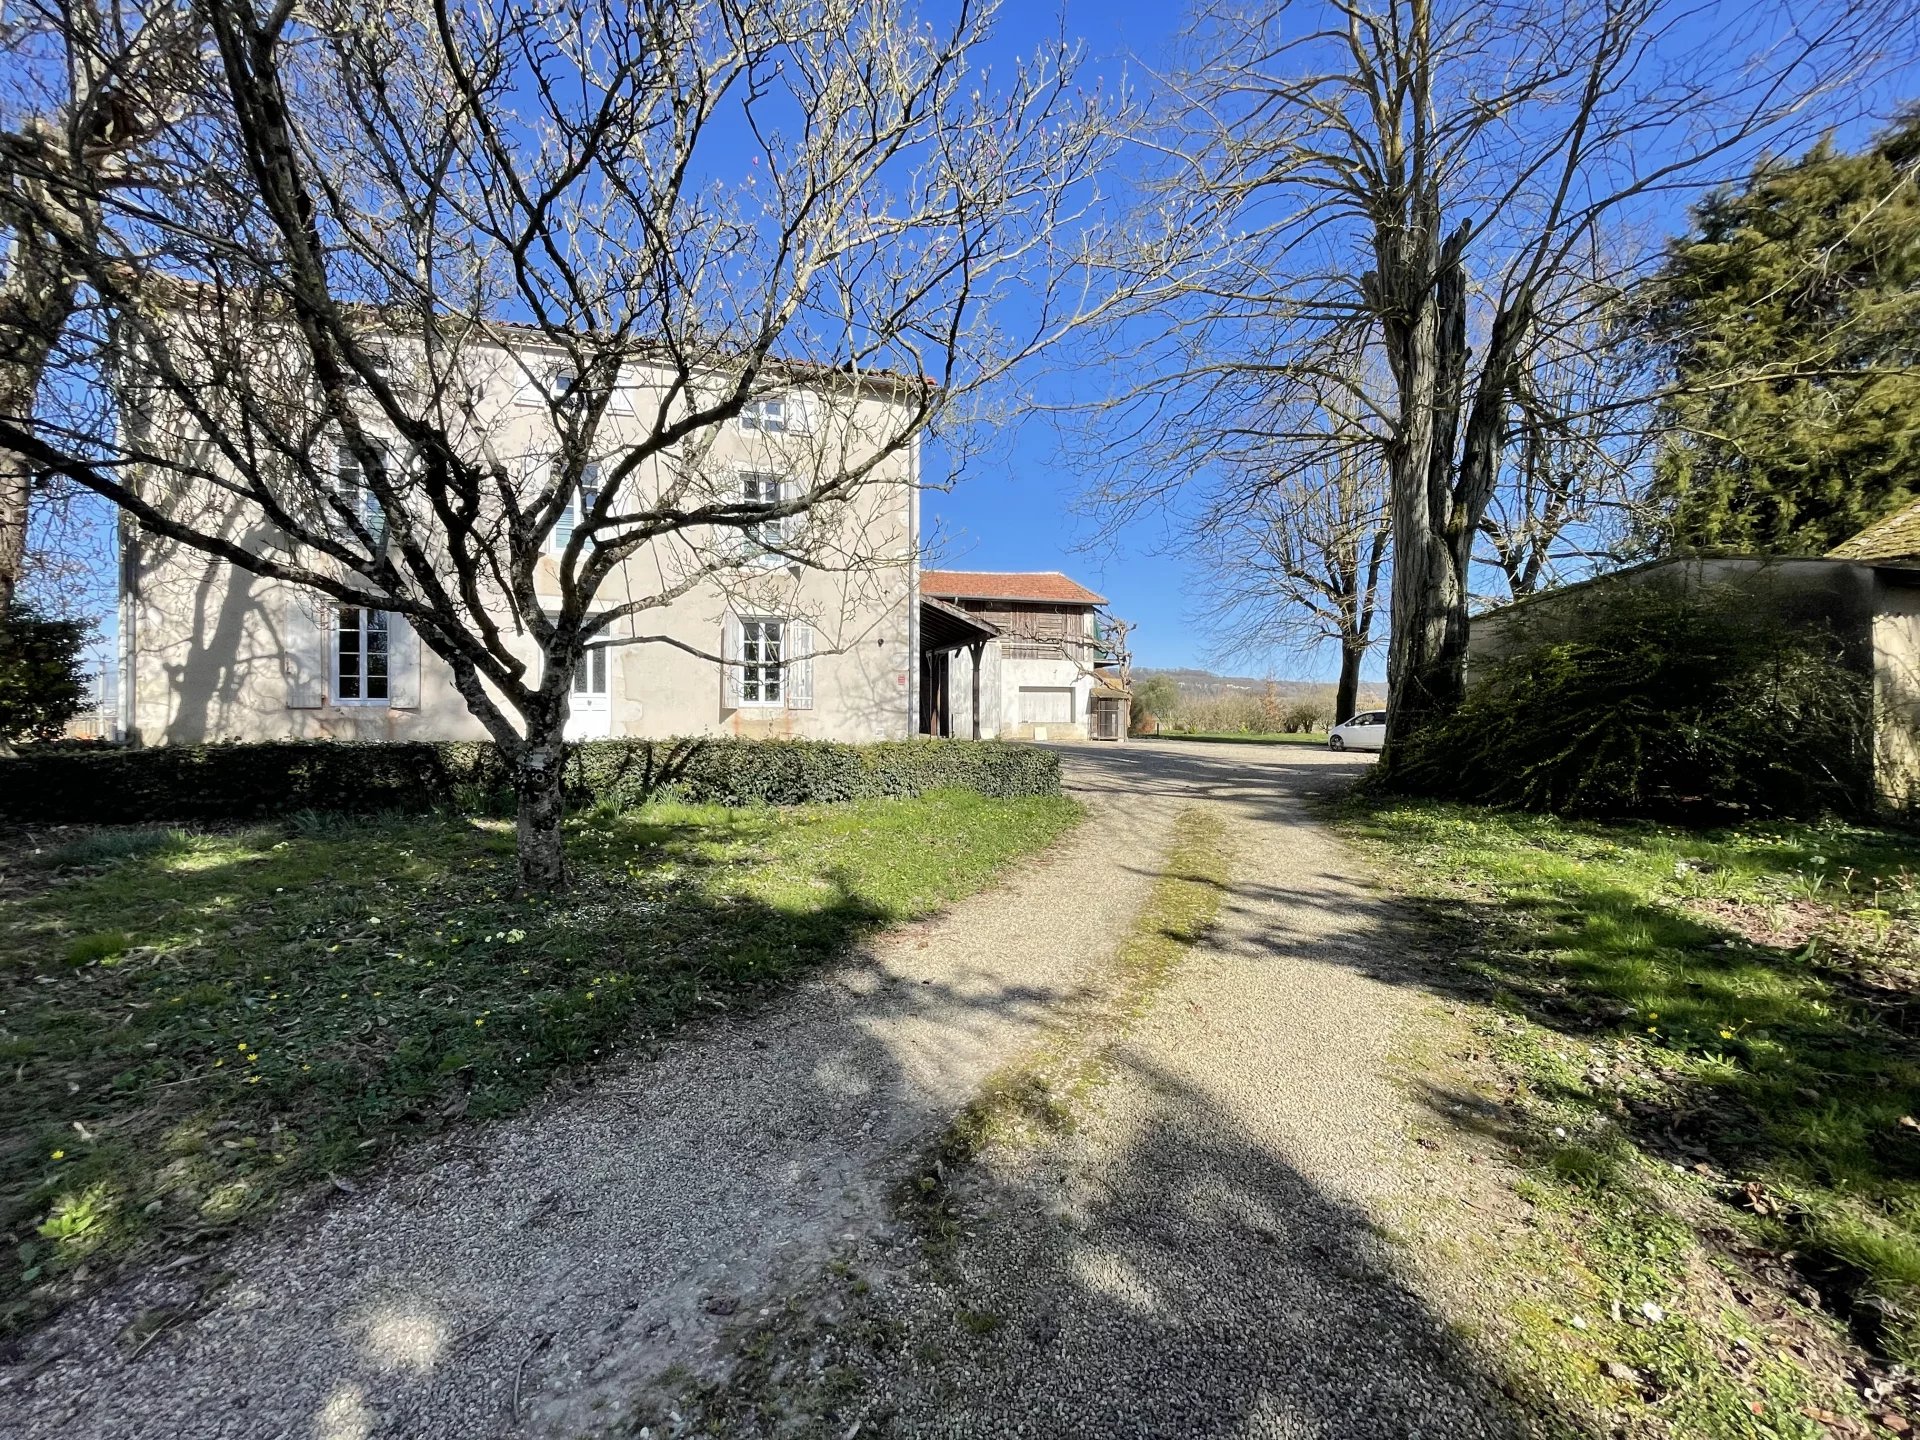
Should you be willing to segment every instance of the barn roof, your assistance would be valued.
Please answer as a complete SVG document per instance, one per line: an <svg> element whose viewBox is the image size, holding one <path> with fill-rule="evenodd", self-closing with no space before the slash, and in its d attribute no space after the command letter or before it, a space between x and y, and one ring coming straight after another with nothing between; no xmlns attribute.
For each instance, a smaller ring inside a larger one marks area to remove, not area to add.
<svg viewBox="0 0 1920 1440"><path fill-rule="evenodd" d="M1057 571L1037 572L993 572L926 569L921 572L921 589L924 594L953 599L1020 601L1093 606L1107 603L1104 598Z"/></svg>

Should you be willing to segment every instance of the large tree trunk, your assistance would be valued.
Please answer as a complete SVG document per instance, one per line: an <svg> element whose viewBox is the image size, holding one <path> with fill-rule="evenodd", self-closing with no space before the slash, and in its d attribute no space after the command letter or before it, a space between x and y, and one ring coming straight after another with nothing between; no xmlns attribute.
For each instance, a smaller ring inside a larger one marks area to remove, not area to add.
<svg viewBox="0 0 1920 1440"><path fill-rule="evenodd" d="M1392 636L1389 669L1390 704L1389 757L1383 757L1390 770L1393 743L1451 712L1463 698L1468 619L1465 577L1457 568L1445 536L1428 531L1415 545L1397 542L1392 587Z"/></svg>
<svg viewBox="0 0 1920 1440"><path fill-rule="evenodd" d="M1505 407L1515 354L1532 318L1525 298L1512 302L1496 316L1462 431L1467 346L1465 273L1459 257L1468 233L1462 226L1439 251L1429 328L1415 327L1407 336L1408 373L1427 372L1433 421L1406 425L1419 444L1399 447L1393 457L1394 562L1389 670L1389 722L1382 768L1392 778L1404 738L1447 716L1465 699L1471 566L1474 540L1491 498L1498 465ZM1421 405L1421 392L1402 384L1403 404Z"/></svg>
<svg viewBox="0 0 1920 1440"><path fill-rule="evenodd" d="M1464 225L1441 243L1437 213L1428 213L1414 236L1390 237L1381 247L1383 276L1392 262L1397 272L1373 283L1379 298L1397 301L1382 312L1399 317L1387 326L1388 352L1399 390L1400 432L1390 450L1391 520L1395 554L1391 588L1389 664L1389 722L1382 768L1391 775L1398 740L1450 711L1463 695L1467 592L1465 574L1455 562L1453 469L1467 353L1465 276L1460 257L1470 232Z"/></svg>
<svg viewBox="0 0 1920 1440"><path fill-rule="evenodd" d="M515 765L514 780L517 798L517 852L519 889L525 894L549 894L565 888L566 876L563 841L564 798L562 788L565 748L556 726L550 733L528 740Z"/></svg>

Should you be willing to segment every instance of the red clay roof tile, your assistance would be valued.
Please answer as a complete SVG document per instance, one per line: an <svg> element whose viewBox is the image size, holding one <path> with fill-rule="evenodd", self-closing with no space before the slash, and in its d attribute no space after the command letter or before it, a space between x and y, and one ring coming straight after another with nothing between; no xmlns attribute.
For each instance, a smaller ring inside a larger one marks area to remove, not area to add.
<svg viewBox="0 0 1920 1440"><path fill-rule="evenodd" d="M921 589L924 594L949 599L1000 600L1085 605L1102 605L1106 599L1058 572L986 572L926 569L921 572Z"/></svg>

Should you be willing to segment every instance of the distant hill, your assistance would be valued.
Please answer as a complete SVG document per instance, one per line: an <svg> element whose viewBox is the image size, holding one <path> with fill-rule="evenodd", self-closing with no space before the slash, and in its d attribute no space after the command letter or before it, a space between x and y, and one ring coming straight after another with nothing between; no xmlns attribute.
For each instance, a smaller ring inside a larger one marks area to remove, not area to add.
<svg viewBox="0 0 1920 1440"><path fill-rule="evenodd" d="M1204 669L1135 667L1132 674L1136 681L1152 675L1166 676L1178 686L1183 698L1202 699L1217 697L1255 697L1265 694L1270 684L1277 697L1284 701L1330 698L1334 688L1331 682L1218 675ZM1363 708L1385 704L1385 685L1362 683L1358 701Z"/></svg>

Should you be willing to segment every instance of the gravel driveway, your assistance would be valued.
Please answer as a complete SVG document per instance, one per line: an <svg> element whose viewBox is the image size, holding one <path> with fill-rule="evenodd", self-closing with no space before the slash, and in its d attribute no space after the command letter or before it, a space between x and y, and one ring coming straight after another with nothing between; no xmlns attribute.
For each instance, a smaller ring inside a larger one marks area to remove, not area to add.
<svg viewBox="0 0 1920 1440"><path fill-rule="evenodd" d="M1504 1222L1509 1193L1449 1146L1432 1152L1412 1140L1432 1117L1398 1080L1394 1052L1432 1004L1404 955L1402 922L1355 878L1351 856L1308 815L1307 800L1371 762L1279 747L1164 742L1073 753L1068 772L1075 788L1118 805L1207 803L1229 818L1239 859L1213 936L1193 951L1153 1007L1108 1050L1111 1073L1065 1138L1031 1149L990 1153L964 1205L969 1219L949 1277L907 1304L920 1363L887 1377L896 1433L920 1436L1492 1437L1519 1433L1495 1382L1440 1311L1469 1320L1472 1298L1459 1281L1384 1237L1397 1215L1417 1211L1425 1235Z"/></svg>
<svg viewBox="0 0 1920 1440"><path fill-rule="evenodd" d="M1499 1405L1377 1232L1376 1218L1421 1189L1444 1202L1458 1168L1405 1144L1409 1102L1388 1077L1387 1054L1421 1001L1395 977L1376 902L1343 876L1341 851L1302 814L1303 799L1368 763L1304 749L1158 743L1068 750L1068 779L1095 813L1058 851L934 921L897 932L747 1021L720 1023L525 1116L432 1143L380 1179L192 1266L107 1290L0 1360L0 1430L9 1440L274 1436L353 1440L592 1434L611 1425L637 1391L669 1365L700 1371L744 1320L840 1254L901 1244L888 1199L913 1154L943 1128L993 1068L1035 1043L1051 1011L1100 979L1112 949L1151 888L1175 812L1201 802L1230 816L1240 856L1219 929L1114 1053L1120 1069L1073 1138L983 1176L979 1222L959 1258L999 1326L926 1370L887 1378L904 1432L985 1436L1484 1435L1504 1433ZM194 1310L140 1347L123 1340L131 1325Z"/></svg>

